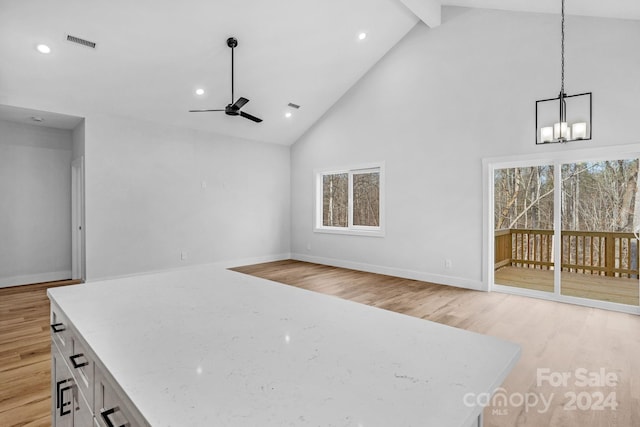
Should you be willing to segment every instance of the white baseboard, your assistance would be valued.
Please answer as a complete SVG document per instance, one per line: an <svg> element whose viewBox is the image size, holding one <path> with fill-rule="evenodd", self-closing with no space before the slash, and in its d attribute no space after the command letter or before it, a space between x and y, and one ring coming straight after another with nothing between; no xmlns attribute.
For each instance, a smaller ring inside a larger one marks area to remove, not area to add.
<svg viewBox="0 0 640 427"><path fill-rule="evenodd" d="M361 271L398 277L451 286L474 290L485 291L482 281L463 278L396 268L394 267L381 266L344 260L292 253L292 259L327 265Z"/></svg>
<svg viewBox="0 0 640 427"><path fill-rule="evenodd" d="M192 264L181 267L170 268L97 278L92 278L86 283L118 279L142 275L155 274L192 268L207 265L222 268L231 268L248 265L291 259L368 272L416 280L474 290L484 290L482 281L476 281L458 277L441 275L396 268L322 257L293 253L283 253L277 254L246 258L213 262L214 263Z"/></svg>
<svg viewBox="0 0 640 427"><path fill-rule="evenodd" d="M71 270L67 271L53 272L29 275L25 275L2 278L0 278L0 288L14 286L47 282L63 280L69 280L72 276Z"/></svg>
<svg viewBox="0 0 640 427"><path fill-rule="evenodd" d="M208 263L190 264L183 266L137 272L134 272L126 274L106 276L94 278L95 277L89 277L86 281L86 283L100 282L103 281L120 279L144 275L149 275L189 269L196 267L209 266L227 269L240 266L285 260L291 258L291 253L283 253L281 254L277 254L255 257L231 260L219 261Z"/></svg>

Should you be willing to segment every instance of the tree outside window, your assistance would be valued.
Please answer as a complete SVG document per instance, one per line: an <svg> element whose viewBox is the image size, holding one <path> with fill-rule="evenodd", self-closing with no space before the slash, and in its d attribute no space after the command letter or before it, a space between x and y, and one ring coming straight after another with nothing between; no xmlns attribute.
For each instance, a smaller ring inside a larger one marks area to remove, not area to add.
<svg viewBox="0 0 640 427"><path fill-rule="evenodd" d="M315 230L322 232L334 232L350 234L359 234L382 235L382 195L382 166L357 168L335 171L317 172L317 216Z"/></svg>

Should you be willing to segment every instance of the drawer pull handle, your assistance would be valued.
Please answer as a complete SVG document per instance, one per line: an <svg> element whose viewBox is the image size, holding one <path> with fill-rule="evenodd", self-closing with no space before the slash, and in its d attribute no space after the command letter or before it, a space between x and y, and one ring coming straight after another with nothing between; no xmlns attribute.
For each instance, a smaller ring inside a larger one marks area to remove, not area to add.
<svg viewBox="0 0 640 427"><path fill-rule="evenodd" d="M71 401L65 403L64 400L64 392L70 390L72 390L73 386L74 385L71 385L60 389L60 416L64 416L69 414L71 413L71 409L66 410L66 412L64 408L67 406L71 406L73 401L69 400Z"/></svg>
<svg viewBox="0 0 640 427"><path fill-rule="evenodd" d="M63 323L56 323L50 325L52 330L54 333L58 333L63 331L66 330L66 329Z"/></svg>
<svg viewBox="0 0 640 427"><path fill-rule="evenodd" d="M117 406L107 410L104 409L100 411L101 416L108 427L115 427L115 426L111 421L109 417L111 415L119 411L119 406L118 408ZM127 427L129 423L127 423L120 426L118 427Z"/></svg>
<svg viewBox="0 0 640 427"><path fill-rule="evenodd" d="M79 353L79 354L71 356L69 358L74 368L76 369L89 365L89 362L86 360L83 362L78 363L76 360L77 359L85 356L84 355L83 353Z"/></svg>

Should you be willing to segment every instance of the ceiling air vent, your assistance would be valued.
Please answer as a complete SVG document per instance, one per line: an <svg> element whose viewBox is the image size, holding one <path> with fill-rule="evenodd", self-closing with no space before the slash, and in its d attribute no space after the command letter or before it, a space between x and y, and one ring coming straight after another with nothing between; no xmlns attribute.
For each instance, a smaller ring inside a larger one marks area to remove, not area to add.
<svg viewBox="0 0 640 427"><path fill-rule="evenodd" d="M67 41L68 41L85 46L91 48L95 49L96 45L96 43L77 37L71 35L67 35Z"/></svg>
<svg viewBox="0 0 640 427"><path fill-rule="evenodd" d="M288 106L292 108L298 109L301 107L298 105L293 103L289 103Z"/></svg>

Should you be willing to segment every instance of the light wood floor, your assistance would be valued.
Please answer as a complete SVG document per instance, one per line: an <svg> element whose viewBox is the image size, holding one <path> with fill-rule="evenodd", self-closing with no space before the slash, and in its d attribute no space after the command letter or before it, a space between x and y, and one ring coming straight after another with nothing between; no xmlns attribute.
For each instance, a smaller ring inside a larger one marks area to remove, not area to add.
<svg viewBox="0 0 640 427"><path fill-rule="evenodd" d="M62 281L58 282L4 288L0 288L0 427L19 426L37 427L51 425L50 393L51 395L50 370L51 356L50 352L49 301L46 295L46 288L78 283L77 281Z"/></svg>
<svg viewBox="0 0 640 427"><path fill-rule="evenodd" d="M640 286L638 279L620 278L592 275L563 271L561 277L561 294L566 295L638 306ZM494 283L504 285L550 292L554 292L554 271L508 266L495 271Z"/></svg>
<svg viewBox="0 0 640 427"><path fill-rule="evenodd" d="M512 402L503 407L491 406L485 410L485 427L595 426L624 427L640 426L640 316L626 314L498 293L486 293L367 273L294 261L281 261L272 263L241 267L234 270L322 293L328 294L393 311L509 340L522 345L522 357L503 385L506 395ZM590 373L603 371L617 376L618 384L612 387L601 386L581 387L576 384L576 369L584 369ZM553 387L546 381L537 385L537 369L548 369L552 372L572 374L565 385ZM592 410L587 403L599 400L598 392L606 396L614 392L617 409ZM548 409L541 403L528 409L517 400L528 395L532 404L535 396L550 402ZM580 396L581 402L571 409L571 393Z"/></svg>

